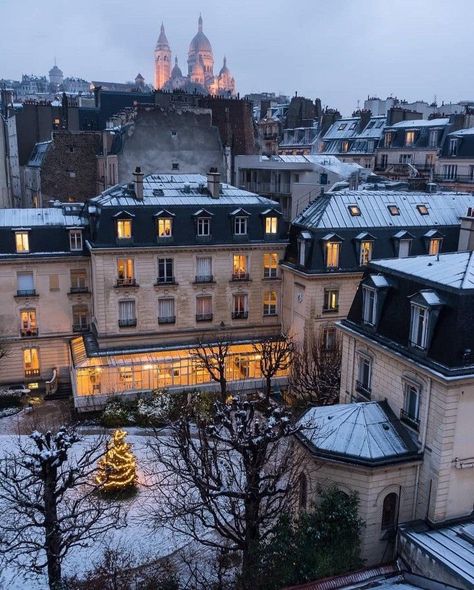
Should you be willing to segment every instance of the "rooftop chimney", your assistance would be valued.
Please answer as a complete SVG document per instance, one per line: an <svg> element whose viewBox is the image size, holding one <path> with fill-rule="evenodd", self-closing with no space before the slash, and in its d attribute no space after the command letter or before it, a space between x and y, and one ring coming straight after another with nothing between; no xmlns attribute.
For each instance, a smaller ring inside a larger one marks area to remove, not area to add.
<svg viewBox="0 0 474 590"><path fill-rule="evenodd" d="M213 199L218 199L220 195L220 174L217 170L217 168L211 168L207 175L207 187L210 194Z"/></svg>
<svg viewBox="0 0 474 590"><path fill-rule="evenodd" d="M134 182L135 198L138 200L142 201L143 199L143 183L144 175L142 172L140 167L136 167L135 171L133 173L134 178Z"/></svg>
<svg viewBox="0 0 474 590"><path fill-rule="evenodd" d="M461 217L461 222L458 245L458 251L474 251L474 208L468 206L467 214L465 217Z"/></svg>

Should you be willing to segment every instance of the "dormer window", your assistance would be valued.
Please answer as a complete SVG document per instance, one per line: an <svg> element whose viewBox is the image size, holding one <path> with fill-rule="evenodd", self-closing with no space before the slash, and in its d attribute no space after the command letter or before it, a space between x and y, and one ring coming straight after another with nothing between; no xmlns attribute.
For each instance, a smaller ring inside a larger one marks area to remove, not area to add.
<svg viewBox="0 0 474 590"><path fill-rule="evenodd" d="M197 221L197 236L203 237L212 235L211 234L211 219L207 217L199 217Z"/></svg>
<svg viewBox="0 0 474 590"><path fill-rule="evenodd" d="M433 148L436 148L438 143L438 131L437 129L433 129L431 130L430 131L429 142L429 146Z"/></svg>
<svg viewBox="0 0 474 590"><path fill-rule="evenodd" d="M405 146L409 147L413 145L415 141L415 131L413 130L408 130L410 131L406 131L405 138Z"/></svg>
<svg viewBox="0 0 474 590"><path fill-rule="evenodd" d="M122 240L127 240L131 239L132 235L132 219L117 219L117 239Z"/></svg>
<svg viewBox="0 0 474 590"><path fill-rule="evenodd" d="M411 345L423 349L427 348L428 325L429 319L429 309L412 303L411 311L410 340Z"/></svg>
<svg viewBox="0 0 474 590"><path fill-rule="evenodd" d="M393 139L393 133L389 132L387 132L386 134L385 132L384 143L384 147L388 147L387 148L391 146Z"/></svg>
<svg viewBox="0 0 474 590"><path fill-rule="evenodd" d="M247 235L247 226L248 218L243 216L236 216L234 219L234 234L242 236L243 235Z"/></svg>
<svg viewBox="0 0 474 590"><path fill-rule="evenodd" d="M307 250L309 243L311 239L311 234L305 231L300 234L298 241L298 264L305 267L306 262Z"/></svg>
<svg viewBox="0 0 474 590"><path fill-rule="evenodd" d="M73 230L69 230L69 236L70 250L73 251L82 251L83 247L82 232L82 230L78 229L71 229Z"/></svg>
<svg viewBox="0 0 474 590"><path fill-rule="evenodd" d="M442 238L433 238L429 240L429 245L428 254L431 255L438 255L440 251L442 242Z"/></svg>
<svg viewBox="0 0 474 590"><path fill-rule="evenodd" d="M324 256L326 268L331 269L338 268L339 266L340 252L342 243L342 239L336 234L328 234L322 238L324 252Z"/></svg>
<svg viewBox="0 0 474 590"><path fill-rule="evenodd" d="M158 237L161 238L167 238L172 237L172 218L159 218L158 221Z"/></svg>
<svg viewBox="0 0 474 590"><path fill-rule="evenodd" d="M363 322L368 325L375 326L376 322L377 300L377 293L376 289L364 285L362 290L363 300Z"/></svg>
<svg viewBox="0 0 474 590"><path fill-rule="evenodd" d="M347 153L349 150L349 142L347 141L342 141L341 146L341 152L343 153Z"/></svg>
<svg viewBox="0 0 474 590"><path fill-rule="evenodd" d="M413 235L406 231L402 230L395 234L394 239L396 243L396 250L399 258L404 258L409 256L410 254L411 243L413 239Z"/></svg>
<svg viewBox="0 0 474 590"><path fill-rule="evenodd" d="M265 219L265 233L268 234L277 234L278 224L278 217L268 216Z"/></svg>
<svg viewBox="0 0 474 590"><path fill-rule="evenodd" d="M25 253L29 252L29 231L15 231L15 244L17 253Z"/></svg>
<svg viewBox="0 0 474 590"><path fill-rule="evenodd" d="M458 143L458 139L454 138L449 140L449 156L455 156L457 155Z"/></svg>
<svg viewBox="0 0 474 590"><path fill-rule="evenodd" d="M361 266L366 265L369 263L372 257L373 241L365 240L360 242L360 256L359 263Z"/></svg>

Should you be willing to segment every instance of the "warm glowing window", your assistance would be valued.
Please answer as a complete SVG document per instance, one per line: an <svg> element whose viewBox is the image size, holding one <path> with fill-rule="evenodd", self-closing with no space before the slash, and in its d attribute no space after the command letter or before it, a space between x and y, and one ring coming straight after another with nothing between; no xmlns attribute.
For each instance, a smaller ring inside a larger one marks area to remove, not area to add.
<svg viewBox="0 0 474 590"><path fill-rule="evenodd" d="M244 279L248 278L248 259L246 255L233 255L233 279Z"/></svg>
<svg viewBox="0 0 474 590"><path fill-rule="evenodd" d="M278 253L264 253L264 278L273 278L277 277L278 261Z"/></svg>
<svg viewBox="0 0 474 590"><path fill-rule="evenodd" d="M28 348L23 350L23 361L25 376L30 376L39 375L39 352L37 348Z"/></svg>
<svg viewBox="0 0 474 590"><path fill-rule="evenodd" d="M396 216L400 215L400 211L397 205L388 205L388 209L390 213L392 216Z"/></svg>
<svg viewBox="0 0 474 590"><path fill-rule="evenodd" d="M265 220L265 233L268 234L275 234L277 233L278 221L277 217L266 217Z"/></svg>
<svg viewBox="0 0 474 590"><path fill-rule="evenodd" d="M411 146L414 144L415 138L415 131L411 130L409 131L407 131L405 135L405 145L407 146Z"/></svg>
<svg viewBox="0 0 474 590"><path fill-rule="evenodd" d="M373 242L371 241L362 241L360 244L360 265L366 265L371 260L372 256Z"/></svg>
<svg viewBox="0 0 474 590"><path fill-rule="evenodd" d="M247 217L239 216L240 217L235 217L234 222L234 234L237 235L246 235L247 233Z"/></svg>
<svg viewBox="0 0 474 590"><path fill-rule="evenodd" d="M327 268L337 268L339 265L339 260L340 248L341 244L338 242L328 242L326 245L326 264Z"/></svg>
<svg viewBox="0 0 474 590"><path fill-rule="evenodd" d="M441 238L431 238L429 242L429 255L437 255L440 251L442 240Z"/></svg>
<svg viewBox="0 0 474 590"><path fill-rule="evenodd" d="M158 219L158 237L163 238L171 237L172 235L172 219L170 218L162 218Z"/></svg>
<svg viewBox="0 0 474 590"><path fill-rule="evenodd" d="M349 151L349 142L347 141L343 141L341 145L341 150L344 154L345 153Z"/></svg>
<svg viewBox="0 0 474 590"><path fill-rule="evenodd" d="M20 311L21 336L33 336L37 335L37 327L36 310L32 309L25 309Z"/></svg>
<svg viewBox="0 0 474 590"><path fill-rule="evenodd" d="M359 207L356 205L350 205L348 206L351 216L359 216L361 215L361 211Z"/></svg>
<svg viewBox="0 0 474 590"><path fill-rule="evenodd" d="M129 219L124 219L120 220L117 220L117 239L131 239L132 233L132 221Z"/></svg>
<svg viewBox="0 0 474 590"><path fill-rule="evenodd" d="M15 232L15 234L16 252L20 253L21 252L29 252L29 236L28 232Z"/></svg>
<svg viewBox="0 0 474 590"><path fill-rule="evenodd" d="M123 258L117 260L117 276L119 284L131 284L134 280L134 263L133 259L127 258Z"/></svg>
<svg viewBox="0 0 474 590"><path fill-rule="evenodd" d="M71 251L82 251L83 247L82 236L82 230L70 230L69 232L70 248Z"/></svg>
<svg viewBox="0 0 474 590"><path fill-rule="evenodd" d="M323 311L338 311L339 295L339 289L324 289L324 296Z"/></svg>
<svg viewBox="0 0 474 590"><path fill-rule="evenodd" d="M422 215L429 215L429 211L427 206L423 204L419 204L421 205L417 205L418 212Z"/></svg>
<svg viewBox="0 0 474 590"><path fill-rule="evenodd" d="M276 315L277 311L277 295L276 291L265 291L263 299L263 315L267 316L270 315Z"/></svg>

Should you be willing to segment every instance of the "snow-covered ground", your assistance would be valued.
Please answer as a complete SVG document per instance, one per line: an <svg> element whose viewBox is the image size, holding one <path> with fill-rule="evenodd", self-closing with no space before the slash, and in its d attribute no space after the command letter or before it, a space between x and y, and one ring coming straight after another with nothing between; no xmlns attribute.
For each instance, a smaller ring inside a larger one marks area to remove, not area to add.
<svg viewBox="0 0 474 590"><path fill-rule="evenodd" d="M150 560L169 555L178 549L187 546L191 540L187 537L179 536L166 529L153 530L149 527L153 504L152 491L146 486L151 482L147 480L152 459L147 448L148 437L145 435L131 434L126 438L131 445L137 460L138 476L140 484L138 494L125 502L127 515L127 527L112 531L91 546L86 549L74 548L66 559L63 569L65 575L82 574L91 569L94 563L99 560L105 547L125 547L129 550L132 549L139 563L145 563ZM46 576L25 580L14 567L2 568L0 575L0 590L47 590L47 581ZM15 452L18 442L18 435L13 434L0 434L0 458L11 452ZM15 420L15 416L0 420L0 432L15 432L14 423L8 427L3 421ZM95 437L91 435L86 435L80 444L86 445Z"/></svg>

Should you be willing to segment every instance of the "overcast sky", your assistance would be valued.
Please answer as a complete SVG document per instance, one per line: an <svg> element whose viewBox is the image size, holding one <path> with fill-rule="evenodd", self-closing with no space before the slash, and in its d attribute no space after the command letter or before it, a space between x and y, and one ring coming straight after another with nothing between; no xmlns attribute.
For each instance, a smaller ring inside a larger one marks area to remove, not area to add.
<svg viewBox="0 0 474 590"><path fill-rule="evenodd" d="M400 98L451 101L474 98L474 0L177 0L165 2L158 0L0 0L0 77L19 79L23 73L46 74L56 58L65 75L82 77L88 80L126 81L141 72L148 83L153 80L153 52L162 19L174 57L177 54L184 73L189 43L196 31L199 11L203 14L205 32L212 45L217 73L225 54L241 95L253 91L270 91L321 98L323 105L336 106L346 115L370 94L382 97L392 94Z"/></svg>

